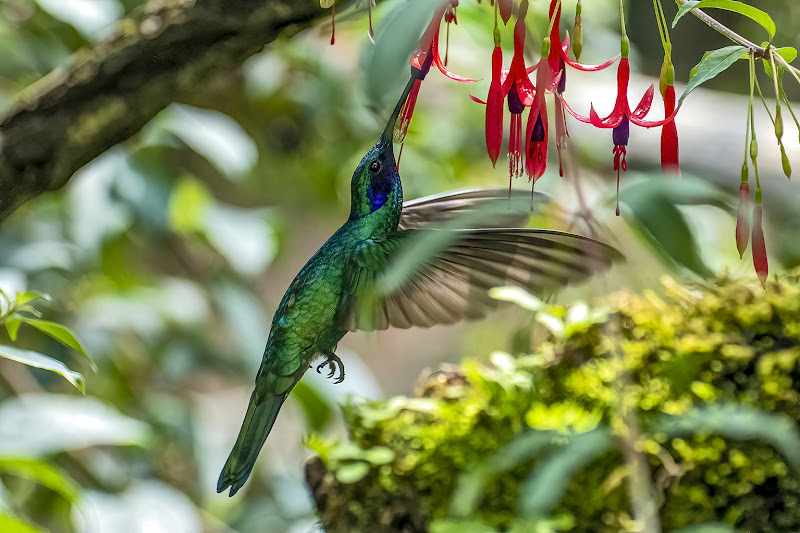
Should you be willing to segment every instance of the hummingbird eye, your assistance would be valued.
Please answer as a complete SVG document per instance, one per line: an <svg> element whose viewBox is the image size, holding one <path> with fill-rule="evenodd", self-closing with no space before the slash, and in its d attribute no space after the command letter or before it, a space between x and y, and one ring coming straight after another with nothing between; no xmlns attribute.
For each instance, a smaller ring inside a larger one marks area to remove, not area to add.
<svg viewBox="0 0 800 533"><path fill-rule="evenodd" d="M376 160L373 160L370 164L369 169L371 172L376 173L380 171L381 169L381 165L380 161Z"/></svg>

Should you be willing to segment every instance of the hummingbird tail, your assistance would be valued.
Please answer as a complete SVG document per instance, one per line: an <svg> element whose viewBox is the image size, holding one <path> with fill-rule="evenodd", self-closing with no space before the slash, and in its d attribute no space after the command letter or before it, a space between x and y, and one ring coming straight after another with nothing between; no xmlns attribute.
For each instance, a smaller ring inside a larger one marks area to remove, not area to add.
<svg viewBox="0 0 800 533"><path fill-rule="evenodd" d="M247 480L251 472L260 451L273 426L282 405L289 392L277 395L268 394L266 398L259 398L254 390L237 440L220 475L217 486L217 492L220 493L230 486L229 496L234 496Z"/></svg>

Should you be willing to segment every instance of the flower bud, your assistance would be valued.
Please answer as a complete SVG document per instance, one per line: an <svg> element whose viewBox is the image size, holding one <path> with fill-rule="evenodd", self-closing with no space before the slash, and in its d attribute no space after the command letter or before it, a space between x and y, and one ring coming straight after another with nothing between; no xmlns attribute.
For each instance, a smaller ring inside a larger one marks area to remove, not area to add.
<svg viewBox="0 0 800 533"><path fill-rule="evenodd" d="M572 47L576 60L579 61L582 50L583 36L582 28L583 30L581 12L582 10L581 1L579 0L576 5L575 24L574 22Z"/></svg>
<svg viewBox="0 0 800 533"><path fill-rule="evenodd" d="M750 233L749 218L750 211L749 206L749 187L748 183L741 183L740 188L740 195L736 229L735 234L737 248L741 259L747 247Z"/></svg>
<svg viewBox="0 0 800 533"><path fill-rule="evenodd" d="M783 144L781 144L780 147L781 153L782 165L784 173L789 180L791 176L792 169Z"/></svg>
<svg viewBox="0 0 800 533"><path fill-rule="evenodd" d="M768 263L762 227L762 208L760 204L756 204L753 213L753 221L752 236L753 246L752 250L753 254L753 260L756 273L763 287L766 288L766 282L768 275Z"/></svg>
<svg viewBox="0 0 800 533"><path fill-rule="evenodd" d="M749 152L751 159L753 160L757 159L758 153L758 146L757 142L755 138L753 138L750 143Z"/></svg>
<svg viewBox="0 0 800 533"><path fill-rule="evenodd" d="M781 113L780 102L776 106L776 112L775 123L774 127L776 137L779 141L782 137L783 133L783 123Z"/></svg>

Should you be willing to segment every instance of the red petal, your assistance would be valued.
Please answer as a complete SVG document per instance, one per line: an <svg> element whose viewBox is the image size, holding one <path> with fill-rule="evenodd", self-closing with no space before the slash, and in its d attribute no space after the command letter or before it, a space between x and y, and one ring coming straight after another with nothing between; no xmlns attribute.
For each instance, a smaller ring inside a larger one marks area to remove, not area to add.
<svg viewBox="0 0 800 533"><path fill-rule="evenodd" d="M768 263L762 227L762 209L761 205L756 205L753 212L752 245L753 260L755 269L760 282L764 288L768 275Z"/></svg>
<svg viewBox="0 0 800 533"><path fill-rule="evenodd" d="M584 123L590 124L592 120L588 117L575 112L571 108L561 94L556 94L556 97L561 101L568 112L572 116L578 120Z"/></svg>
<svg viewBox="0 0 800 533"><path fill-rule="evenodd" d="M606 68L612 65L620 56L620 54L617 55L603 63L599 64L583 64L569 58L568 52L570 40L568 34L564 40L561 47L561 55L565 63L578 70L585 71L598 71Z"/></svg>
<svg viewBox="0 0 800 533"><path fill-rule="evenodd" d="M493 50L492 65L492 79L487 98L487 103L485 119L486 141L488 152L494 167L499 156L502 144L503 110L504 97L500 80L502 67L502 49L498 46Z"/></svg>
<svg viewBox="0 0 800 533"><path fill-rule="evenodd" d="M472 82L477 81L453 73L446 68L441 59L438 46L438 42L439 32L437 27L437 30L431 44L432 46L431 50L433 54L433 58L434 62L440 71L447 77L456 81L463 82Z"/></svg>
<svg viewBox="0 0 800 533"><path fill-rule="evenodd" d="M654 95L654 86L652 83L651 85L644 94L642 98L636 108L631 114L631 118L643 119L647 114L651 108Z"/></svg>
<svg viewBox="0 0 800 533"><path fill-rule="evenodd" d="M680 175L679 156L679 148L677 128L673 119L662 127L661 138L661 158L662 172ZM665 88L664 100L665 116L674 113L675 99L675 93L674 86L670 85Z"/></svg>
<svg viewBox="0 0 800 533"><path fill-rule="evenodd" d="M592 104L590 108L589 122L594 126L600 128L613 128L619 125L625 116L624 111L620 105L615 106L614 110L606 117L602 119L599 116L595 111Z"/></svg>
<svg viewBox="0 0 800 533"><path fill-rule="evenodd" d="M480 104L487 105L487 102L482 100L479 98L475 96L470 94L469 97L475 102Z"/></svg>
<svg viewBox="0 0 800 533"><path fill-rule="evenodd" d="M735 236L737 248L741 258L747 247L750 235L750 226L749 217L750 213L749 186L747 183L741 183L740 188L740 195Z"/></svg>
<svg viewBox="0 0 800 533"><path fill-rule="evenodd" d="M446 8L449 3L441 3L434 12L432 19L419 41L417 47L411 57L410 66L421 69L427 55L438 35L439 27Z"/></svg>
<svg viewBox="0 0 800 533"><path fill-rule="evenodd" d="M679 110L680 106L672 112L669 116L662 120L656 121L650 121L638 119L632 116L630 118L631 122L638 126L648 128L664 126L666 124L673 121Z"/></svg>

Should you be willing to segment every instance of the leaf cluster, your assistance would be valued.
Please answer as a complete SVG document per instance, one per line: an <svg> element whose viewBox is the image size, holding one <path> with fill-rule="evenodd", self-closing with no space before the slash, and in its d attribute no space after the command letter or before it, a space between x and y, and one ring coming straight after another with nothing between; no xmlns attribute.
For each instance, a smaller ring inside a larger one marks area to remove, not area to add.
<svg viewBox="0 0 800 533"><path fill-rule="evenodd" d="M309 445L319 455L308 464L307 474L325 531L639 531L633 500L643 497L657 508L662 528L668 532L699 525L716 530L787 531L800 529L800 485L797 474L800 463L800 371L800 270L771 282L765 295L761 288L722 278L712 285L687 289L665 278L663 295L618 293L603 303L616 312L578 313L552 306L540 307L508 293L505 297L541 314L552 336L530 355L493 354L489 362L467 361L434 374L422 384L415 398L395 398L381 402L351 403L343 409L352 441L342 444L314 439ZM651 494L632 495L635 457L644 460ZM553 327L558 319L574 327ZM380 454L381 462L368 459Z"/></svg>

